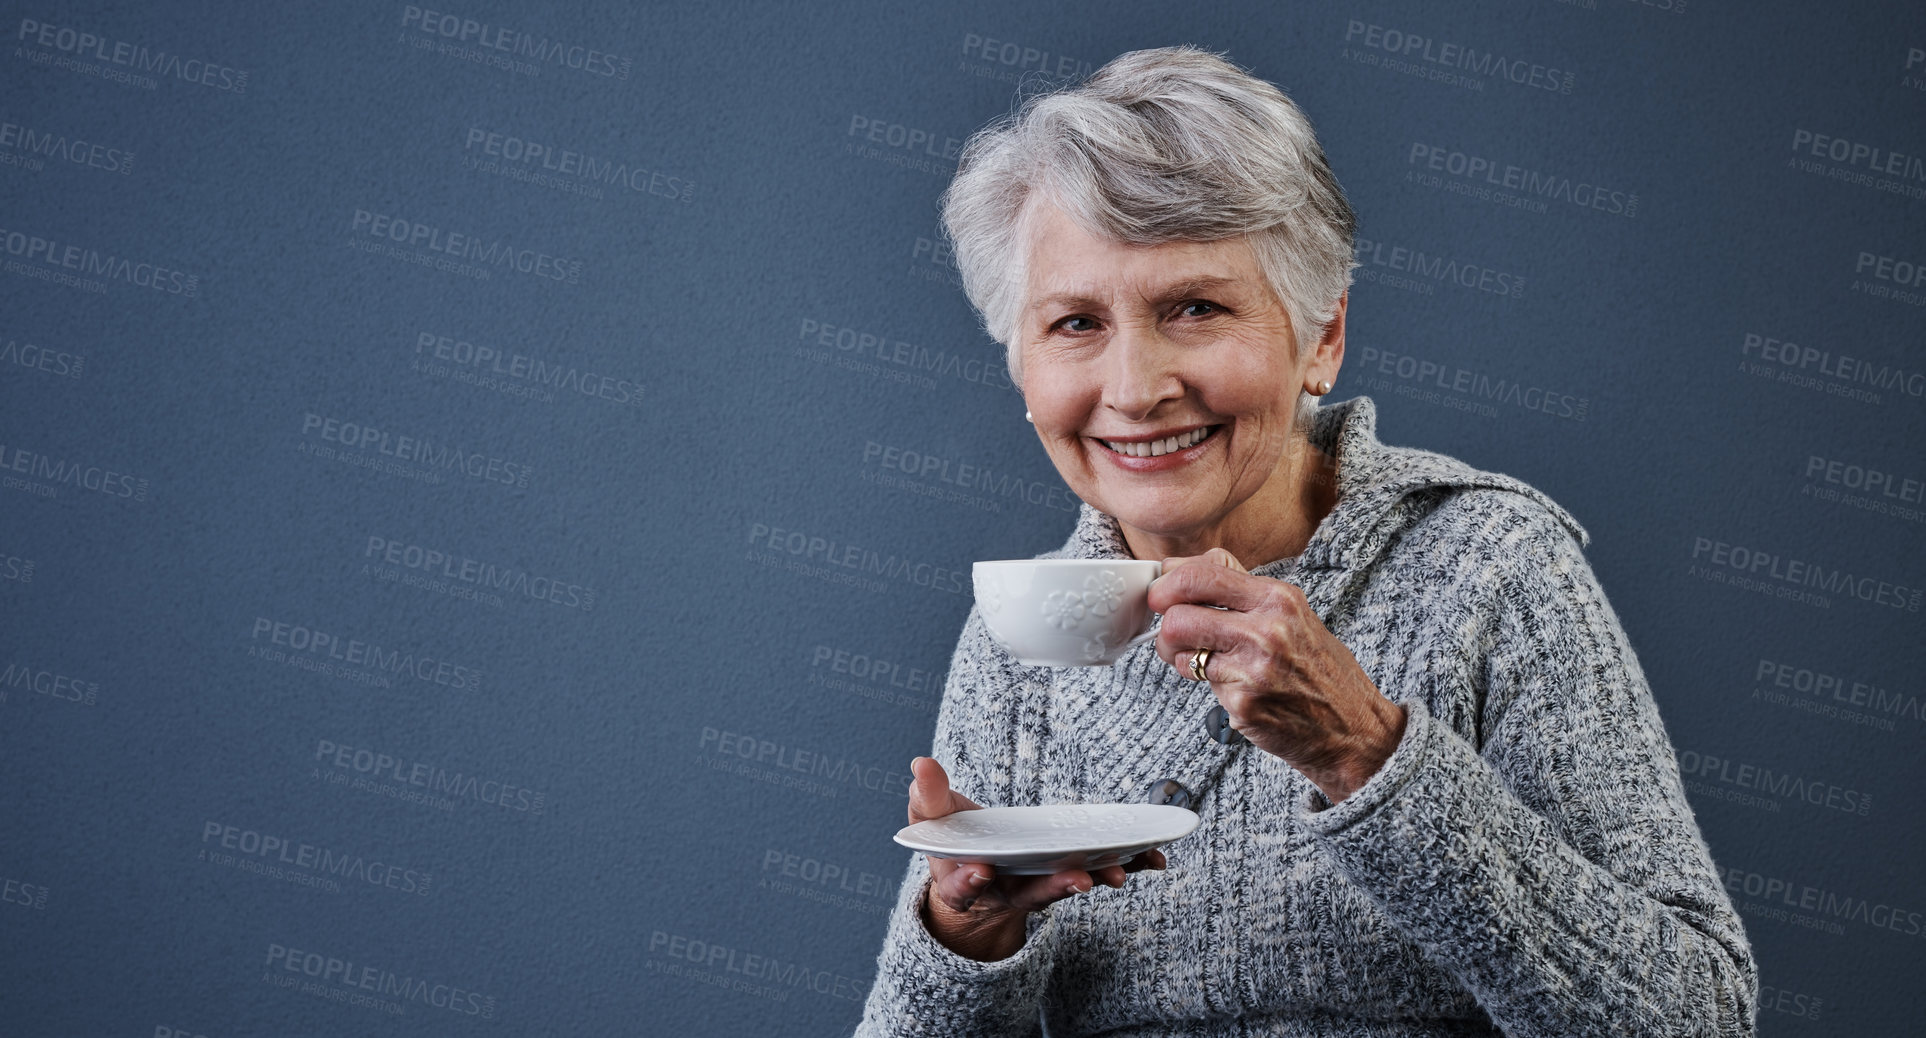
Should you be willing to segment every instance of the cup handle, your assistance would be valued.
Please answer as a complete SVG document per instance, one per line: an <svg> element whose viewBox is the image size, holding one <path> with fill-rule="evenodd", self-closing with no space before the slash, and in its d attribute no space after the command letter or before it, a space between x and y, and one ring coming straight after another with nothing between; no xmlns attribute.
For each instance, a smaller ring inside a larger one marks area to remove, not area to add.
<svg viewBox="0 0 1926 1038"><path fill-rule="evenodd" d="M1154 640L1160 632L1162 623L1158 623L1145 632L1128 640L1122 648L1133 649L1141 645Z"/></svg>
<svg viewBox="0 0 1926 1038"><path fill-rule="evenodd" d="M1127 649L1133 649L1155 639L1160 632L1161 626L1161 619L1146 631L1128 640L1122 648ZM1155 572L1153 576L1153 582L1164 574L1162 562L1158 559L1155 566Z"/></svg>

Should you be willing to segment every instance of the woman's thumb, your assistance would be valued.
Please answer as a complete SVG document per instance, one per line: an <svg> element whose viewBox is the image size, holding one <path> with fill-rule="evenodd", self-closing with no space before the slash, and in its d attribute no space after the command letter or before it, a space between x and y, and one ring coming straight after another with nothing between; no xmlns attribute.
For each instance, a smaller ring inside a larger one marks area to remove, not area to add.
<svg viewBox="0 0 1926 1038"><path fill-rule="evenodd" d="M1240 573L1248 573L1248 571L1234 555L1226 549L1218 547L1207 550L1206 556L1212 563L1228 568Z"/></svg>
<svg viewBox="0 0 1926 1038"><path fill-rule="evenodd" d="M911 769L913 778L909 807L912 814L922 818L934 818L948 813L949 802L947 777L939 762L933 758L920 756L913 759Z"/></svg>

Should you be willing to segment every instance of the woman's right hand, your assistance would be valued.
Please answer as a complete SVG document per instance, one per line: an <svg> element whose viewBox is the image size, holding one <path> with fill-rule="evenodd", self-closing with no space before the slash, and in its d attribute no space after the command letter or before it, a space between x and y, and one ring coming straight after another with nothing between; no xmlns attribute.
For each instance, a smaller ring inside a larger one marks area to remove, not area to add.
<svg viewBox="0 0 1926 1038"><path fill-rule="evenodd" d="M1163 870L1168 863L1161 851L1152 849L1125 863L1089 871L1075 869L1039 876L997 874L992 865L928 857L931 879L923 914L924 925L937 940L957 954L980 961L997 961L1008 957L1024 946L1027 915L1075 894L1089 891L1097 881L1121 889L1127 874L1149 868ZM907 810L910 824L947 816L958 811L982 809L980 805L950 788L945 770L934 758L916 757L911 764L913 779Z"/></svg>

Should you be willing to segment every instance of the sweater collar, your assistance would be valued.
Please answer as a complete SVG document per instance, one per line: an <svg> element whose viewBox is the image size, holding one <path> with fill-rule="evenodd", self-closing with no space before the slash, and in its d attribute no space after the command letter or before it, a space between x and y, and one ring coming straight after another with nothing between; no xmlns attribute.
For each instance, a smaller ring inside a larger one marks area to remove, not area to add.
<svg viewBox="0 0 1926 1038"><path fill-rule="evenodd" d="M1352 568L1372 561L1391 538L1429 510L1405 499L1446 489L1488 488L1528 496L1566 527L1582 548L1589 544L1589 535L1569 513L1542 492L1510 476L1476 469L1447 455L1421 449L1386 445L1376 439L1376 404L1366 395L1316 408L1308 436L1313 445L1337 457L1339 502L1317 527L1302 554L1295 559L1276 560L1253 570L1259 575L1275 575L1295 564L1305 569ZM1046 558L1132 558L1117 520L1085 503L1067 544Z"/></svg>

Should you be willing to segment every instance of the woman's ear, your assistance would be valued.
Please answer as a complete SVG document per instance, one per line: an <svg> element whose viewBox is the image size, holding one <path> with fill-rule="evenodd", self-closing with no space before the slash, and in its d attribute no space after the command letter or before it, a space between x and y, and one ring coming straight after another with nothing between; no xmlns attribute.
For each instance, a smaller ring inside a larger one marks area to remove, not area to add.
<svg viewBox="0 0 1926 1038"><path fill-rule="evenodd" d="M1328 381L1335 383L1344 356L1346 316L1348 305L1348 289L1338 300L1332 319L1325 325L1307 377L1309 382Z"/></svg>

